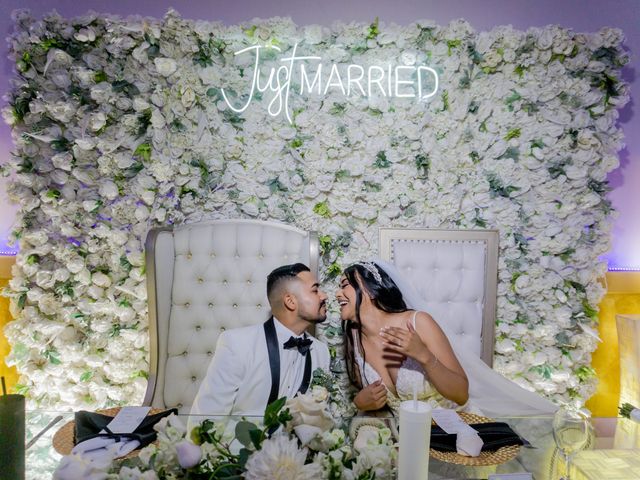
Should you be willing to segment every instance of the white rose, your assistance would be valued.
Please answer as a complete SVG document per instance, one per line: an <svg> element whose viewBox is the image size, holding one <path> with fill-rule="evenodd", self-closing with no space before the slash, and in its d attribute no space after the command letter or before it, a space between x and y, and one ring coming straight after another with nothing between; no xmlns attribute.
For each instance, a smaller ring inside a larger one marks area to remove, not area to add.
<svg viewBox="0 0 640 480"><path fill-rule="evenodd" d="M92 283L100 287L107 287L111 285L111 281L109 277L105 274L101 272L97 272L92 275Z"/></svg>
<svg viewBox="0 0 640 480"><path fill-rule="evenodd" d="M102 112L98 112L90 116L89 126L92 131L96 132L103 128L106 124L106 115Z"/></svg>
<svg viewBox="0 0 640 480"><path fill-rule="evenodd" d="M167 77L173 74L177 69L177 64L174 59L169 58L160 57L153 59L157 70L163 76Z"/></svg>
<svg viewBox="0 0 640 480"><path fill-rule="evenodd" d="M74 38L80 42L91 42L95 41L96 37L95 32L92 28L82 28L77 32L75 33Z"/></svg>
<svg viewBox="0 0 640 480"><path fill-rule="evenodd" d="M99 192L101 196L109 200L113 200L118 197L119 193L117 185L113 181L109 180L104 180L101 184L99 188Z"/></svg>
<svg viewBox="0 0 640 480"><path fill-rule="evenodd" d="M304 27L305 44L313 45L317 45L323 41L323 27L319 25L310 25Z"/></svg>

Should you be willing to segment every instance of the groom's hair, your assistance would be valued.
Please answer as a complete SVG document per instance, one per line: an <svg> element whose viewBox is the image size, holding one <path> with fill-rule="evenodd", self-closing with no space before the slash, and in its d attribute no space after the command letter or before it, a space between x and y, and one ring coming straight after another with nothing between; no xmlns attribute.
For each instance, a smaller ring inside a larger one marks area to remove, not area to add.
<svg viewBox="0 0 640 480"><path fill-rule="evenodd" d="M272 309L277 303L282 296L283 287L289 282L296 279L298 274L304 271L310 271L309 267L301 263L296 263L294 264L281 266L273 270L267 277L267 296Z"/></svg>

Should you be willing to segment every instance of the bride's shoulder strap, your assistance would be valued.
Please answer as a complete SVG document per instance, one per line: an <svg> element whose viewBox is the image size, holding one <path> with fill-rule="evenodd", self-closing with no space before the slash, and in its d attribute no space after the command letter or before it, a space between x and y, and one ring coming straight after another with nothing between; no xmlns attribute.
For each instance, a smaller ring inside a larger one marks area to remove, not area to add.
<svg viewBox="0 0 640 480"><path fill-rule="evenodd" d="M420 313L416 310L414 313L412 317L412 325L415 331L416 327L416 319L418 313Z"/></svg>

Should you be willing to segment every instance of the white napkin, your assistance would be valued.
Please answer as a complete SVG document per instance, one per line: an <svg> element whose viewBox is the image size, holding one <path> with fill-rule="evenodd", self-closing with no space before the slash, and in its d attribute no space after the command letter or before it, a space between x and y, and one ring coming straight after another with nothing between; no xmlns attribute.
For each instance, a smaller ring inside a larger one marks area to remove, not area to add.
<svg viewBox="0 0 640 480"><path fill-rule="evenodd" d="M447 434L457 434L456 447L457 453L461 455L475 457L480 454L483 443L477 431L465 423L455 410L448 409L434 409L432 412L432 418Z"/></svg>
<svg viewBox="0 0 640 480"><path fill-rule="evenodd" d="M476 457L480 454L483 444L483 442L477 432L462 431L457 433L456 448L458 454L465 456Z"/></svg>
<svg viewBox="0 0 640 480"><path fill-rule="evenodd" d="M76 454L92 460L99 460L108 458L121 457L126 455L137 448L140 444L139 440L122 438L118 443L114 438L102 437L95 437L84 441L76 445L72 450L72 454ZM114 433L130 433L135 431L135 430L150 411L150 407L123 407L107 426ZM104 430L100 433L106 433Z"/></svg>
<svg viewBox="0 0 640 480"><path fill-rule="evenodd" d="M99 460L105 458L116 458L126 455L137 448L141 443L137 440L122 440L118 443L112 438L107 438L95 437L80 443L72 449L72 453L80 455L93 460Z"/></svg>

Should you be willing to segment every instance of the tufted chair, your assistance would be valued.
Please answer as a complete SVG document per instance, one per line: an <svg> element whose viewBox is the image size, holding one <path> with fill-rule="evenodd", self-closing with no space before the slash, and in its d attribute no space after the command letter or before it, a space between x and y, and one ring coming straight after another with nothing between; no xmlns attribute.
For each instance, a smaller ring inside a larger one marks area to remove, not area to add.
<svg viewBox="0 0 640 480"><path fill-rule="evenodd" d="M497 285L498 230L445 230L381 228L379 232L379 250L381 258L392 263L403 272L429 306L429 313L440 322L447 325L448 331L457 336L461 345L476 353L487 365L492 366L494 346L494 330L496 311Z"/></svg>
<svg viewBox="0 0 640 480"><path fill-rule="evenodd" d="M264 322L271 315L266 295L266 279L269 272L281 265L299 262L306 263L317 276L318 266L318 240L315 232L307 232L280 223L249 220L217 220L164 228L152 229L146 239L146 258L150 343L150 367L148 387L143 404L161 408L177 407L180 413L188 413L212 357L219 334L226 329Z"/></svg>

